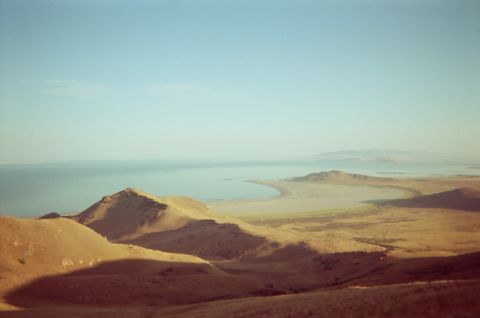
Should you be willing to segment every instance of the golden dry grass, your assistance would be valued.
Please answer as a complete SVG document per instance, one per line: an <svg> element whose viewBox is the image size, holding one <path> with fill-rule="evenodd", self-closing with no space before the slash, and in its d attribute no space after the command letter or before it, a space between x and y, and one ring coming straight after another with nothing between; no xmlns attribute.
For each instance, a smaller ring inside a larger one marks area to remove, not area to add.
<svg viewBox="0 0 480 318"><path fill-rule="evenodd" d="M472 317L480 315L478 296L480 288L480 214L476 212L476 197L480 188L480 177L462 177L411 179L374 178L336 172L312 175L298 180L267 182L282 189L283 196L253 203L271 214L253 217L247 215L243 221L216 213L203 203L186 198L158 198L140 191L129 189L107 197L73 218L84 225L65 218L28 220L0 217L0 296L0 316L13 317L335 317ZM400 197L409 197L405 200L359 206L367 198L376 201ZM236 200L225 204L231 207L245 207L246 202ZM339 208L343 194L352 205L347 208ZM321 204L327 197L335 197L326 210ZM474 203L470 211L462 210L466 201ZM91 229L114 241L129 244L114 244ZM468 187L468 192L453 189ZM133 243L158 250L144 249Z"/></svg>

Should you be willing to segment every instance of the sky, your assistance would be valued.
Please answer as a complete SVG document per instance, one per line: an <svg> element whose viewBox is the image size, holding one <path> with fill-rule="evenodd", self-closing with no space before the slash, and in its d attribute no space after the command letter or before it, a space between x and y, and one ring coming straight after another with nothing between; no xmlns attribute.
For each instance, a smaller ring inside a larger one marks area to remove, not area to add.
<svg viewBox="0 0 480 318"><path fill-rule="evenodd" d="M71 0L0 0L0 162L43 162L69 160L96 160L202 158L240 159L247 158L279 159L314 155L326 151L372 148L426 151L447 154L461 154L480 159L480 0L330 0L223 1Z"/></svg>

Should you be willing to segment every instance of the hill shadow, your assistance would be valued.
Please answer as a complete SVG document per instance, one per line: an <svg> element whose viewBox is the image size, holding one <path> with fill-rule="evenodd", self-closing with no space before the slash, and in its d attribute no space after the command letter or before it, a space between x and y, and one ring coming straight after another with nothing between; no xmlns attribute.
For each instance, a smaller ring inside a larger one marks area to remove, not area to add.
<svg viewBox="0 0 480 318"><path fill-rule="evenodd" d="M261 279L278 294L283 293L295 293L326 288L338 288L359 285L371 286L388 284L407 283L418 281L431 281L447 279L458 280L480 279L480 252L446 257L429 257L405 259L388 256L387 251L392 248L386 247L384 252L363 252L319 253L312 249L306 244L292 244L279 249L272 254L257 258L247 257L237 262L219 263L219 268L233 275L247 275Z"/></svg>
<svg viewBox="0 0 480 318"><path fill-rule="evenodd" d="M471 211L476 212L480 212L480 191L468 188L460 188L452 190L428 195L423 195L411 198L391 200L387 201L384 200L377 202L377 204L411 208L413 207L422 208L430 208L449 209Z"/></svg>
<svg viewBox="0 0 480 318"><path fill-rule="evenodd" d="M266 238L250 234L241 229L238 225L231 223L218 223L214 220L208 219L206 220L198 220L192 221L186 225L177 229L159 232L148 233L134 239L120 241L117 243L126 243L168 252L193 254L208 260L231 260L239 258L261 247L270 243Z"/></svg>
<svg viewBox="0 0 480 318"><path fill-rule="evenodd" d="M216 300L258 296L269 296L304 292L318 289L339 288L358 285L371 286L420 281L480 279L480 252L456 256L407 259L397 259L380 252L356 252L321 254L316 252L305 244L296 244L286 246L269 255L230 262L218 262L216 268L208 264L168 262L138 259L104 262L97 266L59 275L43 277L10 291L4 298L8 303L22 308L38 308L52 306L110 307L147 306L163 307L198 303Z"/></svg>
<svg viewBox="0 0 480 318"><path fill-rule="evenodd" d="M250 290L254 290L256 286L247 282L241 282L209 264L201 263L190 263L168 262L140 259L129 259L125 260L105 262L93 267L70 272L65 274L48 276L37 279L8 293L5 298L9 304L21 307L39 307L49 304L72 304L94 306L119 306L136 305L151 306L180 305L206 301L220 297L234 298L246 296Z"/></svg>

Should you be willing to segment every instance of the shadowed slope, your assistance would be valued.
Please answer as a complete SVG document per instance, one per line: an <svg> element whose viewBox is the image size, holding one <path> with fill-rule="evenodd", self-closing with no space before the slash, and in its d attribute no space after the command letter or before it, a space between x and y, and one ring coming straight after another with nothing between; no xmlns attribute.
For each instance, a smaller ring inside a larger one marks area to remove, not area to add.
<svg viewBox="0 0 480 318"><path fill-rule="evenodd" d="M249 277L237 277L228 274L202 259L191 255L167 253L125 244L114 244L87 227L67 218L21 220L8 217L0 217L0 299L6 299L10 304L28 307L52 304L111 305L155 305L182 304L221 298L242 297L251 293L261 287L260 283Z"/></svg>
<svg viewBox="0 0 480 318"><path fill-rule="evenodd" d="M395 200L386 202L386 204L395 206L404 207L431 208L437 208L472 211L480 211L480 191L469 188L459 188L453 190L429 195L425 195L412 198Z"/></svg>
<svg viewBox="0 0 480 318"><path fill-rule="evenodd" d="M289 245L278 250L272 254L261 258L247 259L237 262L216 264L224 271L231 274L260 277L274 286L276 290L286 293L312 290L321 288L342 287L350 286L359 284L369 286L420 281L432 281L446 279L480 279L480 252L447 257L430 257L407 259L400 259L381 252L354 252L321 254L313 250L306 245Z"/></svg>
<svg viewBox="0 0 480 318"><path fill-rule="evenodd" d="M233 259L241 257L255 251L261 246L266 245L267 240L260 237L251 235L242 230L238 225L227 223L218 223L214 220L195 220L180 228L172 230L147 234L132 240L123 241L123 243L130 243L152 249L156 249L169 252L176 252L192 254L207 259Z"/></svg>
<svg viewBox="0 0 480 318"><path fill-rule="evenodd" d="M332 317L341 318L362 317L377 318L390 317L429 318L448 317L476 317L480 315L480 304L477 296L480 292L480 282L447 281L449 282L421 283L366 287L357 287L325 290L313 292L272 297L260 297L220 301L160 310L153 315L154 318L178 317L213 318L234 317L239 318L262 317L289 318L294 317ZM13 318L24 318L20 315Z"/></svg>
<svg viewBox="0 0 480 318"><path fill-rule="evenodd" d="M141 259L129 259L102 263L93 267L72 272L63 275L43 277L8 293L5 298L9 303L18 306L28 307L45 306L49 304L72 304L94 306L162 306L188 304L220 298L228 298L243 297L248 295L257 288L258 284L251 279L231 276L219 271L213 273L206 264L192 264Z"/></svg>
<svg viewBox="0 0 480 318"><path fill-rule="evenodd" d="M232 223L237 221L231 219L221 218L214 215L208 206L201 202L185 197L156 197L138 190L127 189L110 196L105 197L88 209L73 218L79 222L91 228L113 241L121 243L129 243L153 249L200 255L209 259L233 259L269 246L270 242L263 237L253 234L246 229L248 225L241 226L242 222Z"/></svg>
<svg viewBox="0 0 480 318"><path fill-rule="evenodd" d="M381 318L386 317L432 318L447 317L480 317L480 304L477 299L480 292L480 283L476 281L443 281L441 282L404 284L368 287L361 286L349 288L324 290L307 293L286 295L271 297L254 297L206 302L197 304L169 307L101 307L58 307L32 308L16 311L2 312L2 317L17 318L45 318L58 317L81 318L141 318L145 317L160 318L180 317L187 318L217 318L234 317L238 318L269 317L281 318L328 317L344 318L361 317Z"/></svg>
<svg viewBox="0 0 480 318"><path fill-rule="evenodd" d="M191 264L134 259L105 262L94 267L39 279L10 292L5 297L9 303L19 306L44 306L48 304L76 304L94 306L165 306L187 304L214 300L252 296L266 296L304 292L322 288L343 288L356 285L369 286L427 281L452 280L474 280L480 278L480 253L440 258L400 259L390 258L381 253L351 253L319 254L305 246L298 245L286 247L269 256L244 262L218 263L225 272L213 272L204 264Z"/></svg>
<svg viewBox="0 0 480 318"><path fill-rule="evenodd" d="M103 197L102 200L96 203L86 210L73 218L82 224L86 225L111 240L119 240L131 238L152 232L171 230L182 226L192 219L205 219L211 217L211 212L207 205L189 198L183 197L173 197L160 199L142 191L128 188L113 195Z"/></svg>
<svg viewBox="0 0 480 318"><path fill-rule="evenodd" d="M148 250L137 246L121 244L113 244L89 228L68 219L62 218L52 219L24 220L0 216L0 295L7 290L41 276L56 274L93 267L104 262L128 259L145 259L164 263L164 267L170 267L169 263L193 264L190 266L202 266L210 273L220 273L222 272L204 260L194 256L188 255L167 253L159 251Z"/></svg>

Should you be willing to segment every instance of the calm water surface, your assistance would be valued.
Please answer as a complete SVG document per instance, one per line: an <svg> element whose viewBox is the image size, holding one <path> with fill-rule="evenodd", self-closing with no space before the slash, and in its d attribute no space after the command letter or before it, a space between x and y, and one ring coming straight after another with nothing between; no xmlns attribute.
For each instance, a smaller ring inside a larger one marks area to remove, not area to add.
<svg viewBox="0 0 480 318"><path fill-rule="evenodd" d="M206 201L228 200L237 198L246 199L254 199L265 198L277 195L277 191L269 187L245 182L250 179L274 179L305 175L309 173L337 169L357 173L386 176L430 176L434 175L479 174L480 170L457 165L408 164L329 161L315 162L309 161L255 162L185 161L78 162L41 164L8 164L0 165L0 214L16 216L37 216L53 211L65 213L82 211L105 195L117 192L127 187L138 188L150 193L161 196L172 195L183 195Z"/></svg>

